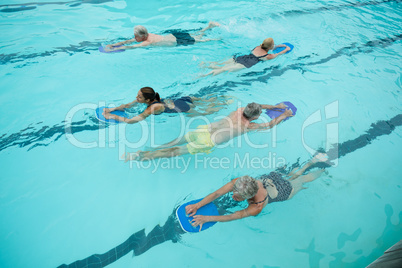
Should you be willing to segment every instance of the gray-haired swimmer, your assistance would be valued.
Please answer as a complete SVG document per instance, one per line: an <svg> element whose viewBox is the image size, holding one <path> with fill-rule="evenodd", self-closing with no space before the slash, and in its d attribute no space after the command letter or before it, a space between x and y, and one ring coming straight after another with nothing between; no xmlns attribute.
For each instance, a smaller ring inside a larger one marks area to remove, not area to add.
<svg viewBox="0 0 402 268"><path fill-rule="evenodd" d="M321 169L302 175L306 169L318 162L328 162L327 154L319 153L299 170L295 169L287 175L288 179L284 179L281 174L274 172L260 176L257 180L249 176L244 176L234 179L216 191L208 195L197 203L186 206L185 210L188 215L193 217L191 224L195 227L200 226L200 232L204 223L209 222L226 222L258 215L267 204L274 202L289 200L296 194L303 189L303 185L316 179L326 170ZM232 198L236 201L240 201L247 200L248 204L247 208L228 215L213 216L195 215L198 209L211 202L223 195L230 192L233 192Z"/></svg>
<svg viewBox="0 0 402 268"><path fill-rule="evenodd" d="M128 153L126 156L126 161L146 161L158 158L168 158L188 154L193 154L204 153L209 154L218 145L226 143L234 138L250 132L268 129L272 128L287 118L293 116L292 111L288 109L286 105L282 103L277 105L263 105L253 102L244 107L238 109L222 119L206 125L199 125L195 130L187 132L186 134L177 138L172 141L157 147L151 151L138 151L135 153ZM269 122L263 123L254 123L253 121L258 119L262 113L262 109L286 109L283 113Z"/></svg>
<svg viewBox="0 0 402 268"><path fill-rule="evenodd" d="M198 42L204 42L211 41L219 39L209 39L203 38L206 31L211 29L215 27L219 27L221 25L219 23L210 21L208 26L199 31L194 34L190 34L184 31L171 31L171 33L166 35L160 35L149 33L147 29L144 26L140 25L134 27L134 38L127 40L108 45L105 47L105 51L124 50L150 46L150 45L159 46L170 46L191 45ZM139 44L127 45L135 42Z"/></svg>

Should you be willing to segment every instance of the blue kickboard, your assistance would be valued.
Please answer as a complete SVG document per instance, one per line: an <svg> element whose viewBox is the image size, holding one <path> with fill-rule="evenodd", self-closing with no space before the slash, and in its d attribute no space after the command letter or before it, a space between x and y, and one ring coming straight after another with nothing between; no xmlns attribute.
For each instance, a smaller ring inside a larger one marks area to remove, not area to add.
<svg viewBox="0 0 402 268"><path fill-rule="evenodd" d="M272 110L266 110L266 114L272 119L273 119L281 115L285 110L286 109L276 109ZM290 102L284 101L286 102L281 102L284 103L288 108L288 109L292 110L293 115L295 115L297 110L297 108ZM290 117L287 118L282 121L285 121L289 119Z"/></svg>
<svg viewBox="0 0 402 268"><path fill-rule="evenodd" d="M126 50L122 49L111 51L107 51L106 52L105 47L101 46L97 49L101 52L104 53L112 53L123 52ZM116 46L116 48L120 47L122 46Z"/></svg>
<svg viewBox="0 0 402 268"><path fill-rule="evenodd" d="M176 215L183 230L187 232L199 232L200 226L194 227L190 223L193 219L193 217L188 217L186 214L185 208L187 205L194 204L202 200L203 199L197 199L199 200L194 200L187 203L181 205L176 211ZM218 216L219 214L216 205L212 203L210 203L206 205L197 210L196 214L195 215ZM202 231L203 231L217 223L215 222L207 222L203 224L201 232Z"/></svg>
<svg viewBox="0 0 402 268"><path fill-rule="evenodd" d="M284 50L286 48L284 47L277 47L279 48L275 48L272 52L275 54L280 52ZM289 47L290 49L289 51L284 54L286 54L292 51L294 47L292 44L288 43L282 43L285 45Z"/></svg>
<svg viewBox="0 0 402 268"><path fill-rule="evenodd" d="M106 119L103 115L103 110L107 107L98 107L96 110L96 115L97 119L103 122L112 123L119 123L121 122L113 119ZM110 113L121 117L128 118L129 118L129 116L126 112L122 111L114 111Z"/></svg>

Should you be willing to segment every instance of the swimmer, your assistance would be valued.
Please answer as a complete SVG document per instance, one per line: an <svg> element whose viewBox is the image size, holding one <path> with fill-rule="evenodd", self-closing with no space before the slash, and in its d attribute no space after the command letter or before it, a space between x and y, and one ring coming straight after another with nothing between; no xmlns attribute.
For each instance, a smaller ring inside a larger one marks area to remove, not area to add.
<svg viewBox="0 0 402 268"><path fill-rule="evenodd" d="M244 176L234 179L219 189L207 196L197 203L185 206L186 214L194 217L191 223L194 227L200 226L200 232L204 223L209 222L226 222L258 215L266 205L270 203L283 201L291 199L297 193L304 189L303 184L316 180L326 169L320 169L304 175L302 175L306 169L318 162L327 162L328 158L326 154L319 153L310 161L299 170L295 169L287 175L288 179L283 178L281 173L273 172L260 176L257 180L249 176ZM240 201L247 200L248 204L247 208L228 215L214 216L195 215L198 209L213 201L223 195L233 191L232 198L236 201Z"/></svg>
<svg viewBox="0 0 402 268"><path fill-rule="evenodd" d="M203 39L205 32L210 29L220 26L220 24L216 22L209 22L208 26L201 30L195 35L191 35L183 31L173 31L169 34L165 35L160 35L149 33L145 27L140 25L134 27L134 38L124 41L108 45L105 47L105 51L111 51L124 49L124 50L137 48L144 47L152 45L159 46L172 46L187 45L191 45L197 42L205 42L219 39ZM127 45L138 41L139 44L131 45Z"/></svg>
<svg viewBox="0 0 402 268"><path fill-rule="evenodd" d="M246 107L240 108L233 112L228 116L216 122L206 125L199 125L196 130L188 132L185 135L158 147L153 151L138 151L134 153L127 153L123 156L126 161L141 161L159 158L167 158L186 154L211 153L212 149L217 145L222 144L236 137L251 131L269 129L280 123L283 120L293 115L291 110L287 109L286 105L282 103L274 106L270 105L262 105L253 102L248 104ZM260 117L263 109L286 109L282 114L269 122L257 124L252 122Z"/></svg>
<svg viewBox="0 0 402 268"><path fill-rule="evenodd" d="M199 77L204 77L210 75L214 76L221 73L226 72L233 72L238 71L245 68L249 68L253 66L259 62L273 59L289 51L290 49L289 47L283 44L275 46L273 38L266 38L263 43L252 50L250 54L234 57L224 62L212 62L205 68L213 69L212 71ZM285 49L279 53L271 54L267 53L271 50L279 47L285 47ZM201 65L207 65L202 63Z"/></svg>
<svg viewBox="0 0 402 268"><path fill-rule="evenodd" d="M202 98L190 96L187 96L174 99L161 99L158 93L154 91L154 89L150 87L143 87L138 91L136 99L130 103L124 104L114 108L105 108L102 114L107 119L114 119L114 120L131 124L137 123L145 119L151 115L158 115L162 113L185 113L190 116L208 115L218 111L229 104L232 100L228 97L218 97ZM117 110L123 111L134 106L139 103L147 104L147 108L140 114L131 118L125 118L110 113ZM199 110L195 110L196 106Z"/></svg>

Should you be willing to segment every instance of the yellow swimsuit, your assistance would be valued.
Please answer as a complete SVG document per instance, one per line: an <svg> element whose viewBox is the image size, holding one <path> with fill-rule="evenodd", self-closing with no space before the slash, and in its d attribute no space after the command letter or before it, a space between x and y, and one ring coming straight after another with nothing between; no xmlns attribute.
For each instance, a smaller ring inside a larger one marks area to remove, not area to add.
<svg viewBox="0 0 402 268"><path fill-rule="evenodd" d="M211 138L211 135L208 129L208 125L199 125L195 131L188 132L185 136L185 138L188 142L187 147L190 154L205 153L209 154L215 145Z"/></svg>

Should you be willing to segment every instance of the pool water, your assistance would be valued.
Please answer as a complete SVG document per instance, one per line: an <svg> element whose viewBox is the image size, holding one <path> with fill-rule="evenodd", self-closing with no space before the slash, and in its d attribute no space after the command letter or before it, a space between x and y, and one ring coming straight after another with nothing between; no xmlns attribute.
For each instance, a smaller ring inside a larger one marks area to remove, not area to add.
<svg viewBox="0 0 402 268"><path fill-rule="evenodd" d="M401 1L202 1L85 1L28 3L12 0L0 5L1 47L0 90L0 158L2 169L0 177L0 267L56 267L107 252L143 229L150 249L141 254L129 253L111 262L110 267L365 267L402 238L401 100L402 8ZM120 154L171 141L185 129L205 123L204 119L165 115L155 116L135 125L102 125L95 118L95 108L104 105L117 105L132 101L142 86L151 86L164 97L193 94L197 96L232 96L236 101L214 114L206 116L206 120L215 120L252 101L268 104L290 101L298 108L296 115L273 130L260 132L236 139L225 148L217 149L209 155L186 156L177 160L125 164ZM164 226L179 204L203 197L237 176L246 175L256 176L286 165L304 164L319 147L332 152L334 166L291 200L268 205L259 216L219 224L199 234L180 234L177 243L171 240L158 244L152 232L157 225ZM187 46L166 48L156 47L111 54L99 53L98 46L131 37L134 25L141 24L156 34L170 29L199 30L212 20L223 24L207 33L207 37L222 40ZM237 72L199 79L198 75L208 72L199 63L227 59L237 53L246 54L267 37L273 37L276 43L288 42L296 46L291 53ZM251 160L264 161L251 166ZM245 156L250 158L242 165Z"/></svg>

